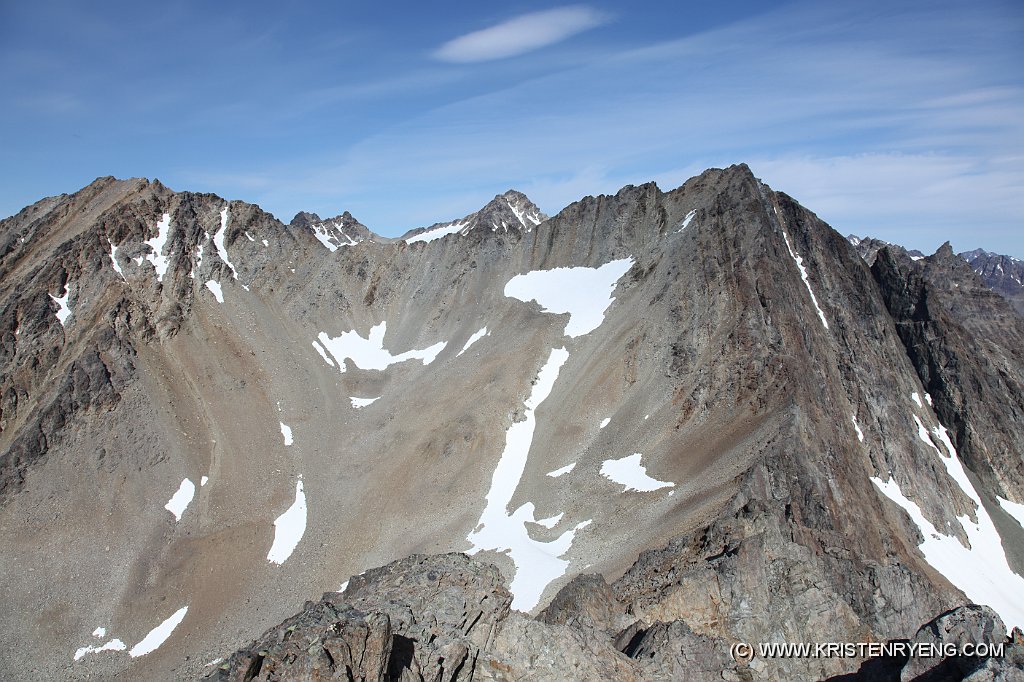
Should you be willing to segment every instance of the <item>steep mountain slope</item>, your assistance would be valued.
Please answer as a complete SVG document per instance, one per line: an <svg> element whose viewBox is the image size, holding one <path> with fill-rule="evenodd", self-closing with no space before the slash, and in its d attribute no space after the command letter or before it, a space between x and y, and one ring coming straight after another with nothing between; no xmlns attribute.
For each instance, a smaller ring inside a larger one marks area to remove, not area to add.
<svg viewBox="0 0 1024 682"><path fill-rule="evenodd" d="M744 165L706 172L667 194L649 184L579 201L548 220L519 193L505 193L468 218L386 241L346 214L326 222L306 213L285 226L257 207L208 195L175 193L154 181L101 179L74 195L44 200L0 224L3 378L0 429L0 522L5 542L0 641L5 667L35 678L189 677L361 571L414 555L470 550L507 576L512 609L540 611L575 574L596 572L610 582L607 629L634 626L632 651L667 651L695 635L724 653L733 641L854 641L908 636L944 610L974 600L992 605L1008 626L1021 623L1021 512L1019 402L996 409L986 386L974 383L991 363L1002 362L997 400L1021 396L1020 357L999 340L958 380L946 356L969 357L993 322L964 323L955 293L921 288L913 273L947 267L945 254L872 272L848 242L787 196L763 186ZM747 679L808 679L856 669L856 660L777 659L741 668ZM946 335L940 349L920 352L905 328L924 314L896 304L918 288L952 311L940 316L930 298L919 338Z"/></svg>

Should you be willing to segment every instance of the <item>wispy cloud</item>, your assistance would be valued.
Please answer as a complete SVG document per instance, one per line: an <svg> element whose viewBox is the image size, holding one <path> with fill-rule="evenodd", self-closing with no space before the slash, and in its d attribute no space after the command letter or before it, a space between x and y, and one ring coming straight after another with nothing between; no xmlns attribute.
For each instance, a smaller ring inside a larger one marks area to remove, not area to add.
<svg viewBox="0 0 1024 682"><path fill-rule="evenodd" d="M600 25L608 20L608 16L604 13L584 5L576 5L524 14L488 28L462 35L447 42L433 53L436 58L447 62L466 63L487 61L519 55L560 42L572 36Z"/></svg>

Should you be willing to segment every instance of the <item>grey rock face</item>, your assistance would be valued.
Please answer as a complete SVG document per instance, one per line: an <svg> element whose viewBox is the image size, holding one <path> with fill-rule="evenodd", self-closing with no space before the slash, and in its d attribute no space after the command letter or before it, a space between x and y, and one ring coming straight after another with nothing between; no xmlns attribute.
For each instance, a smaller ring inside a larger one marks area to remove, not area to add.
<svg viewBox="0 0 1024 682"><path fill-rule="evenodd" d="M872 270L923 386L934 398L937 415L952 431L958 451L973 472L990 483L989 491L1014 501L1024 499L1024 405L1024 351L1019 340L1024 337L1024 321L1002 298L988 290L964 260L954 255L947 243L935 255L914 264L899 260L887 249L880 251Z"/></svg>

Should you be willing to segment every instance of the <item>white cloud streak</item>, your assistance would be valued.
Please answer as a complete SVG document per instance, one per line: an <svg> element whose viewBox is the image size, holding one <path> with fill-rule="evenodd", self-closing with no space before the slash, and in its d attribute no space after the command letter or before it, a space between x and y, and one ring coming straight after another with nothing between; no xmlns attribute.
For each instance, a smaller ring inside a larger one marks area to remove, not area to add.
<svg viewBox="0 0 1024 682"><path fill-rule="evenodd" d="M457 63L470 63L487 61L515 56L561 42L576 34L596 27L607 21L607 15L584 5L575 5L521 15L491 27L459 36L447 42L434 52L435 59Z"/></svg>

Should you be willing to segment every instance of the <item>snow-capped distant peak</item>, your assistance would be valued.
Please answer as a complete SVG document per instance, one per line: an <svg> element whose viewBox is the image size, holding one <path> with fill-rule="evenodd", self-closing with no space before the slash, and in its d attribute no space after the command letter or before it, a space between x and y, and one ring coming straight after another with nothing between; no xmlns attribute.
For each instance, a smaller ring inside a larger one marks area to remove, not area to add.
<svg viewBox="0 0 1024 682"><path fill-rule="evenodd" d="M488 233L528 232L549 218L523 194L515 190L508 190L503 194L497 195L480 210L463 218L449 222L436 224L408 232L402 238L406 243L429 242L458 233L464 236L481 227Z"/></svg>
<svg viewBox="0 0 1024 682"><path fill-rule="evenodd" d="M339 216L326 220L319 220L315 214L299 214L292 223L311 230L319 242L332 253L341 248L355 245L372 237L369 230L347 212ZM317 218L312 221L308 218Z"/></svg>

